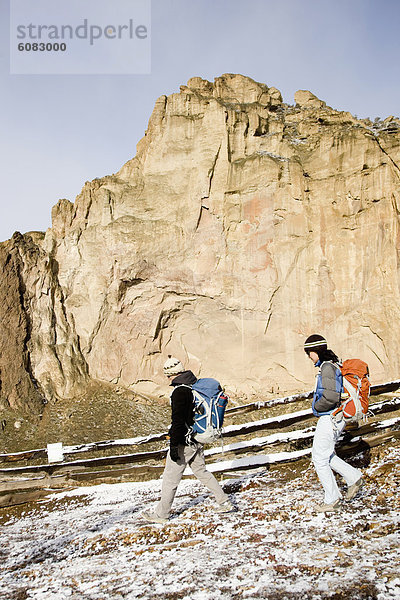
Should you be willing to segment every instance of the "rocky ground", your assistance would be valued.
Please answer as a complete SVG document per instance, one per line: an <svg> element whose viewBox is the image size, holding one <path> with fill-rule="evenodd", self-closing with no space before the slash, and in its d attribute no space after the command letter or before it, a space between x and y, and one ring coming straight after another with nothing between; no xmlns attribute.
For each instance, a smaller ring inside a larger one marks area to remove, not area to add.
<svg viewBox="0 0 400 600"><path fill-rule="evenodd" d="M155 506L160 490L160 481L94 486L54 495L41 503L1 510L1 557L4 568L0 577L0 597L9 600L80 600L133 599L156 600L189 600L260 598L267 600L289 599L342 600L388 600L400 597L400 578L398 572L399 525L400 442L394 441L353 459L364 466L366 485L359 498L343 503L343 511L329 517L313 514L313 505L322 499L321 489L308 460L255 473L224 483L237 507L238 511L222 517L214 513L213 503L199 484L191 480L184 481L179 489L172 518L166 525L148 525L140 516L141 509Z"/></svg>
<svg viewBox="0 0 400 600"><path fill-rule="evenodd" d="M170 408L167 394L163 399L152 398L148 400L124 389L116 391L115 386L93 383L85 389L83 394L73 399L54 401L46 405L41 419L35 419L30 415L25 415L16 411L4 410L0 413L4 426L0 431L0 453L9 453L44 447L49 443L61 442L65 445L72 444L81 444L94 441L145 435L166 429L170 416Z"/></svg>

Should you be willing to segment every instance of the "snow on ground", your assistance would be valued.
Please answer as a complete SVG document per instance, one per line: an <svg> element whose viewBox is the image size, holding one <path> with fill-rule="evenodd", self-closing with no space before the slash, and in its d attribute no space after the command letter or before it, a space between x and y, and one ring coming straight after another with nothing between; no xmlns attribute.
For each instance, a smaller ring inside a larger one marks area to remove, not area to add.
<svg viewBox="0 0 400 600"><path fill-rule="evenodd" d="M221 516L214 513L214 504L200 484L192 480L184 480L178 490L172 518L166 525L148 525L140 516L141 509L154 507L159 495L160 481L92 486L50 496L47 500L16 509L0 511L1 537L0 557L3 567L0 577L0 598L7 600L112 600L116 599L173 600L228 600L259 598L268 600L289 599L371 599L382 600L400 598L400 574L398 566L399 524L400 443L372 451L370 465L365 469L366 485L359 498L343 504L342 512L327 517L313 513L312 507L323 499L321 489L309 462L271 469L224 483L237 507L237 512Z"/></svg>

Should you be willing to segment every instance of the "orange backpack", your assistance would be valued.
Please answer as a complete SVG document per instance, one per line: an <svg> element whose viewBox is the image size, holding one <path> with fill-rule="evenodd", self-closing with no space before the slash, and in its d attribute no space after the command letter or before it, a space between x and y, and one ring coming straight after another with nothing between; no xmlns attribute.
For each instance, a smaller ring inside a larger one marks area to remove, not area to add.
<svg viewBox="0 0 400 600"><path fill-rule="evenodd" d="M340 405L332 414L336 416L341 412L346 422L357 422L365 418L368 411L370 390L369 369L367 363L359 359L349 359L344 361L341 367L341 371L343 376L343 380L342 401Z"/></svg>

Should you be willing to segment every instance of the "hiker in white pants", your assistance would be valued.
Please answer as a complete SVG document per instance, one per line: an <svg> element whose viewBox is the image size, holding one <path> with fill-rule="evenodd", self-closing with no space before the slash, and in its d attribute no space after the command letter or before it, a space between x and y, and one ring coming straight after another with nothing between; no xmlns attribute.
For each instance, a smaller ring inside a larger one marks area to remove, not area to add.
<svg viewBox="0 0 400 600"><path fill-rule="evenodd" d="M170 385L174 388L171 397L171 424L169 432L170 440L170 447L167 455L166 464L162 480L161 498L154 511L143 511L142 516L148 521L154 523L164 523L168 520L176 491L186 467L190 466L193 473L210 491L214 496L217 503L215 511L220 513L233 511L234 507L228 496L223 490L212 473L206 470L203 444L190 439L190 433L194 420L194 408L193 395L191 387L197 380L191 370L185 370L181 362L177 358L169 357L164 366L164 373L171 381Z"/></svg>
<svg viewBox="0 0 400 600"><path fill-rule="evenodd" d="M338 423L332 421L331 414L341 402L342 378L338 356L328 349L326 340L321 335L315 334L308 337L304 345L304 350L319 370L316 381L312 405L313 412L318 418L312 449L312 458L315 469L325 493L324 504L316 507L316 512L334 512L340 509L340 503L342 495L337 485L333 471L339 473L344 479L348 487L345 499L350 500L357 494L363 483L361 471L353 467L338 457L335 452L335 444L345 426L344 419Z"/></svg>
<svg viewBox="0 0 400 600"><path fill-rule="evenodd" d="M314 437L312 451L312 458L315 469L325 492L324 502L326 506L333 505L343 497L339 490L333 470L343 477L349 489L362 478L362 473L337 456L335 452L335 444L344 428L344 420L337 426L333 425L330 415L322 415L318 420Z"/></svg>

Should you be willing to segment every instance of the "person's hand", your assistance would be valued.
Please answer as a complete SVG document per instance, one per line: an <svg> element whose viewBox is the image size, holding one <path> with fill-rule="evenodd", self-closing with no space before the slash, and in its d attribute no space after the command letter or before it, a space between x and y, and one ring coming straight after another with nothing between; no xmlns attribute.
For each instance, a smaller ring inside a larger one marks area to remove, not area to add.
<svg viewBox="0 0 400 600"><path fill-rule="evenodd" d="M177 463L180 457L179 456L178 447L176 446L171 446L170 449L170 456L171 460Z"/></svg>

